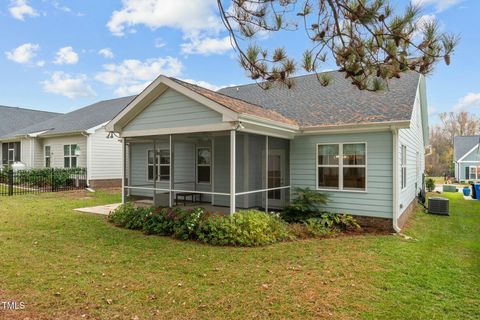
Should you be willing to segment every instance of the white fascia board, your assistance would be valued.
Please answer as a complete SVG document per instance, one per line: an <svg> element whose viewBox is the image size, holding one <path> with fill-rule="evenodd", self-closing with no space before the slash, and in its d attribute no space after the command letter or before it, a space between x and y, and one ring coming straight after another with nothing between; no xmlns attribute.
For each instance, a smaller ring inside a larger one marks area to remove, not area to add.
<svg viewBox="0 0 480 320"><path fill-rule="evenodd" d="M38 137L38 136L43 134L49 131L50 130L45 130L43 131L37 132L28 134L28 137L32 137L33 138Z"/></svg>
<svg viewBox="0 0 480 320"><path fill-rule="evenodd" d="M301 135L313 134L332 133L342 133L363 132L386 131L391 130L393 126L398 129L403 129L410 128L410 120L405 120L403 121L392 121L376 123L349 124L341 125L324 126L316 127L309 127L301 128Z"/></svg>
<svg viewBox="0 0 480 320"><path fill-rule="evenodd" d="M109 122L107 122L109 121L105 122L94 127L90 128L85 131L88 134L92 134L94 133L98 130L106 126Z"/></svg>
<svg viewBox="0 0 480 320"><path fill-rule="evenodd" d="M255 124L253 125L263 126L274 129L281 130L293 133L298 133L299 129L300 129L298 125L286 124L281 122L263 118L261 117L256 116L247 114L241 114L238 119L239 122L244 123Z"/></svg>
<svg viewBox="0 0 480 320"><path fill-rule="evenodd" d="M279 130L278 128L263 126L265 125L259 125L242 121L242 125L240 128L237 124L237 131L255 134L280 138L285 139L290 139L288 140L294 139L296 133L289 131L283 130Z"/></svg>
<svg viewBox="0 0 480 320"><path fill-rule="evenodd" d="M465 158L478 148L479 148L480 144L476 144L471 150L464 154L464 156L463 156L458 160L456 161L459 162L464 162L463 159Z"/></svg>

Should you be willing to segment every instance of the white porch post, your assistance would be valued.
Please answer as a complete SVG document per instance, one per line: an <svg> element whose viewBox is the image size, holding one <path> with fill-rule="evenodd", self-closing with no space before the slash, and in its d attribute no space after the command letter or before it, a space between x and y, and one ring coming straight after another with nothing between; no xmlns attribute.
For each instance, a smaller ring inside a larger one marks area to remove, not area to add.
<svg viewBox="0 0 480 320"><path fill-rule="evenodd" d="M269 138L270 137L266 136L266 150L265 155L266 153L265 160L266 160L265 167L265 189L267 189L266 193L265 194L265 212L268 213L268 187L269 189L268 180L268 170L269 168L268 163L269 151L268 153L269 145Z"/></svg>
<svg viewBox="0 0 480 320"><path fill-rule="evenodd" d="M170 175L169 180L169 207L172 208L173 206L173 201L172 197L173 195L171 190L172 190L173 173L172 170L172 134L170 134L169 137L169 167L170 165L169 171Z"/></svg>
<svg viewBox="0 0 480 320"><path fill-rule="evenodd" d="M153 143L153 185L154 190L153 193L153 201L155 207L157 205L156 201L156 197L157 179L157 154L156 145L156 141L154 138Z"/></svg>
<svg viewBox="0 0 480 320"><path fill-rule="evenodd" d="M236 131L231 129L230 134L230 214L234 213L236 209L236 173Z"/></svg>
<svg viewBox="0 0 480 320"><path fill-rule="evenodd" d="M126 163L126 140L124 137L122 140L122 204L126 203L125 202L125 187Z"/></svg>

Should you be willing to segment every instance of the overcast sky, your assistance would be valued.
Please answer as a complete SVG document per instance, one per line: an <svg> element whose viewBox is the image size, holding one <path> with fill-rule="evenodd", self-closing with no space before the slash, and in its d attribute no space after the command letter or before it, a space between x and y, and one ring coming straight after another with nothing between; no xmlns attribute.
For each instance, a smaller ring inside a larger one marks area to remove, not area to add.
<svg viewBox="0 0 480 320"><path fill-rule="evenodd" d="M131 0L115 1L81 0L0 0L0 105L28 107L59 112L67 112L100 100L139 93L147 84L160 74L181 78L214 89L233 84L241 84L250 82L239 66L224 29L218 16L215 0ZM439 65L427 81L431 121L436 119L438 112L464 110L480 114L480 0L414 0L424 4L423 19L436 19L440 22L442 30L461 34L462 41L453 57L451 66ZM309 43L297 33L266 37L260 40L268 47L283 45L291 55L300 55ZM409 2L401 0L392 0L399 10Z"/></svg>

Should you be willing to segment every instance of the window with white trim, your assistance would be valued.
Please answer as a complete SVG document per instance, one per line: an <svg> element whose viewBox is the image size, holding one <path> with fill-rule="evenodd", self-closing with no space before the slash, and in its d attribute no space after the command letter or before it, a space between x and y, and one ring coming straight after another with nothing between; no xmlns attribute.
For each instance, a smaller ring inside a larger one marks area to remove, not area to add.
<svg viewBox="0 0 480 320"><path fill-rule="evenodd" d="M352 191L366 191L366 143L342 143L340 144L321 144L317 145L317 189L326 189Z"/></svg>
<svg viewBox="0 0 480 320"><path fill-rule="evenodd" d="M407 187L407 147L404 145L402 145L401 148L401 188L404 189Z"/></svg>
<svg viewBox="0 0 480 320"><path fill-rule="evenodd" d="M76 153L77 148L77 144L72 144L70 145L64 145L64 168L76 168L78 164L78 160L77 162L78 157Z"/></svg>
<svg viewBox="0 0 480 320"><path fill-rule="evenodd" d="M170 181L170 151L167 149L160 149L157 153L157 164L156 162L157 170L157 181ZM154 154L153 150L148 150L148 180L153 182L154 178L154 169L155 165L154 160Z"/></svg>
<svg viewBox="0 0 480 320"><path fill-rule="evenodd" d="M196 169L197 176L196 180L198 184L210 184L211 180L211 147L201 147L197 149L197 171Z"/></svg>
<svg viewBox="0 0 480 320"><path fill-rule="evenodd" d="M45 153L44 151L45 159L45 166L46 168L50 168L51 166L51 146L45 146Z"/></svg>
<svg viewBox="0 0 480 320"><path fill-rule="evenodd" d="M477 178L477 167L473 166L470 166L469 169L470 172L469 177L470 180L476 180Z"/></svg>

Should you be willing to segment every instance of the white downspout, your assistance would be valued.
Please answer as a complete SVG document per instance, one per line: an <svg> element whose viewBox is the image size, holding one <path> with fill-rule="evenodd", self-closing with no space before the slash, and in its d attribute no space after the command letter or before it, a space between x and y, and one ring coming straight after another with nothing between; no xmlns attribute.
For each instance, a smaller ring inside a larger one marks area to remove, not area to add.
<svg viewBox="0 0 480 320"><path fill-rule="evenodd" d="M399 228L397 219L398 215L398 170L398 129L394 127L391 127L392 135L392 154L393 162L392 160L393 165L392 170L392 188L393 192L392 197L392 219L393 223L392 225L394 230L398 233L402 230Z"/></svg>

